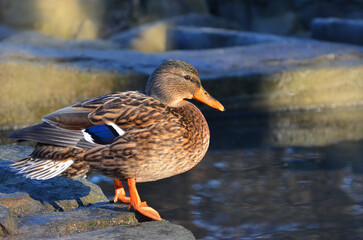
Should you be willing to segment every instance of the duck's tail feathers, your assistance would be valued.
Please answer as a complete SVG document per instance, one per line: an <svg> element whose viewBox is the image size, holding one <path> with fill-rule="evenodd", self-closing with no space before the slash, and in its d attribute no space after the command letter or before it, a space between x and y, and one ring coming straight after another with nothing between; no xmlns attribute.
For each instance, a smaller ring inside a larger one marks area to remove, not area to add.
<svg viewBox="0 0 363 240"><path fill-rule="evenodd" d="M40 180L46 180L57 176L64 172L68 168L74 163L74 159L58 160L56 161L48 159L41 159L31 156L18 161L11 165L10 167L18 173L23 175L28 178Z"/></svg>

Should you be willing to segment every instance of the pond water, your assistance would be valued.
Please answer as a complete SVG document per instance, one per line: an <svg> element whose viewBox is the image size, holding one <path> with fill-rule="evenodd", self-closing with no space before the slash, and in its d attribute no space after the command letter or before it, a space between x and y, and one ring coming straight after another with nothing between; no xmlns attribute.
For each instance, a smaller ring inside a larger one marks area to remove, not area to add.
<svg viewBox="0 0 363 240"><path fill-rule="evenodd" d="M209 118L212 133L211 148L202 162L192 170L183 174L155 182L137 184L142 199L159 212L163 218L190 229L198 239L339 239L352 240L363 239L363 140L339 141L335 143L329 143L329 136L334 139L334 134L321 136L321 129L329 126L317 128L305 122L305 131L295 125L288 130L280 131L277 124L261 125L265 118L258 115L246 115L230 120L233 124L219 117ZM94 176L91 180L101 186L107 196L113 197L113 181L100 176ZM275 148L272 139L264 141L263 134L275 132L289 132L290 141L296 144L287 145L288 141L275 141ZM338 133L344 124L334 124ZM345 121L345 125L353 125L358 120L353 117L351 124ZM228 130L224 135L222 125ZM295 136L298 140L290 137Z"/></svg>

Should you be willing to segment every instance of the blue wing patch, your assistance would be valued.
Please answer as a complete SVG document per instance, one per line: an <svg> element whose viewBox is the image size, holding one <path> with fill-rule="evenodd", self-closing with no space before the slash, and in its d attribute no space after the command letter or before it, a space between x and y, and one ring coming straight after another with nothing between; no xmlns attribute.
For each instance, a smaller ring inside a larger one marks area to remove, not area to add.
<svg viewBox="0 0 363 240"><path fill-rule="evenodd" d="M113 142L120 135L116 129L111 125L108 125L104 124L102 125L96 125L84 130L83 131L84 137L87 141L99 144L109 144Z"/></svg>

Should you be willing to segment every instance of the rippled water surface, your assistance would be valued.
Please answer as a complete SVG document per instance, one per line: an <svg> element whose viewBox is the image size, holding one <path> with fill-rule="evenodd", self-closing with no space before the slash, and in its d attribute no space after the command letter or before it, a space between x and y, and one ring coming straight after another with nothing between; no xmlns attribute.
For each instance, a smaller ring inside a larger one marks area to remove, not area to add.
<svg viewBox="0 0 363 240"><path fill-rule="evenodd" d="M273 147L263 144L257 144L253 131L262 132L261 128L251 127L250 117L246 117L240 126L251 131L250 137L238 138L240 131L234 134L230 129L230 143L226 142L226 136L221 143L214 136L211 149L200 164L189 172L171 178L149 183L137 184L142 199L159 211L162 217L174 223L180 224L191 230L198 239L339 239L352 240L363 239L363 141L342 141L321 146L315 143L308 147L285 146ZM98 183L109 197L113 197L113 182L105 178L96 177L92 180ZM312 130L308 136L308 142L314 137L313 127L306 126ZM218 125L212 122L211 127L212 134ZM236 141L243 141L247 143L236 147ZM252 138L252 144L248 143Z"/></svg>

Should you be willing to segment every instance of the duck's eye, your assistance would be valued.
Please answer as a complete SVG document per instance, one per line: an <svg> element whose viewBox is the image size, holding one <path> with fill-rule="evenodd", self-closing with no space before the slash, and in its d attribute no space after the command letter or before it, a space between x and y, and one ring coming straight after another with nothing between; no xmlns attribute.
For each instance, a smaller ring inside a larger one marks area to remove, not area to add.
<svg viewBox="0 0 363 240"><path fill-rule="evenodd" d="M183 77L187 80L190 80L192 78L188 75L186 75Z"/></svg>

